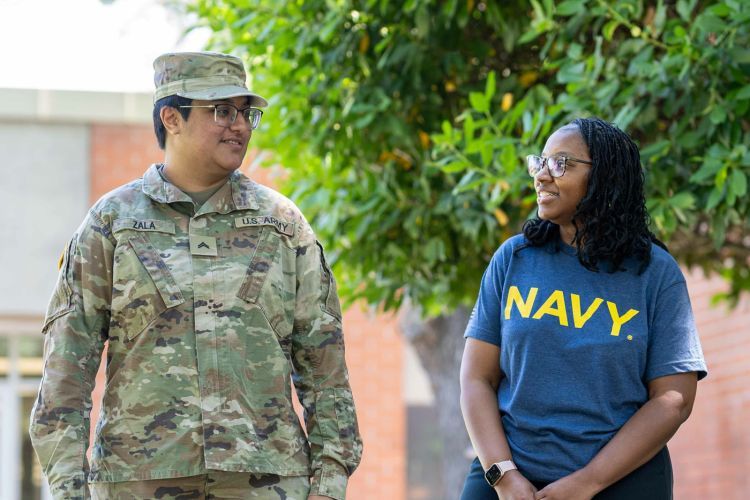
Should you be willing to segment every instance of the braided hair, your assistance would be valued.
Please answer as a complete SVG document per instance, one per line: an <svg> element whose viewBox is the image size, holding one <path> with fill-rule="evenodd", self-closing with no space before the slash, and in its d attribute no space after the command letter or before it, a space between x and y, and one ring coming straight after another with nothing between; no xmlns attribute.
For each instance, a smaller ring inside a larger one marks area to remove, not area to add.
<svg viewBox="0 0 750 500"><path fill-rule="evenodd" d="M649 228L650 219L646 209L644 190L644 176L638 148L627 134L612 124L598 118L578 118L563 128L576 126L588 148L593 165L589 176L586 193L578 205L574 217L576 230L573 242L580 264L592 271L599 271L599 263L606 262L608 272L623 270L623 261L630 256L640 262L638 274L642 273L650 263L652 241L666 250L664 244L657 240ZM525 246L543 246L551 242L555 251L560 249L559 226L553 222L541 220L538 216L524 223L523 230L527 243L518 248L519 252Z"/></svg>

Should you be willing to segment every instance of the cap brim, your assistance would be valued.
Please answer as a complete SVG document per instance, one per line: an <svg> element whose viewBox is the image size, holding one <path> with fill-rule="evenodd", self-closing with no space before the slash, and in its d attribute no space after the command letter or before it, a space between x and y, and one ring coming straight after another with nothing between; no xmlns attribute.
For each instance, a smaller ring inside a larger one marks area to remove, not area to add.
<svg viewBox="0 0 750 500"><path fill-rule="evenodd" d="M213 87L209 89L194 91L181 91L176 94L182 97L198 100L217 100L245 96L250 97L250 105L256 107L264 107L268 106L268 102L262 97L254 93L243 87L235 86L223 86L219 87Z"/></svg>

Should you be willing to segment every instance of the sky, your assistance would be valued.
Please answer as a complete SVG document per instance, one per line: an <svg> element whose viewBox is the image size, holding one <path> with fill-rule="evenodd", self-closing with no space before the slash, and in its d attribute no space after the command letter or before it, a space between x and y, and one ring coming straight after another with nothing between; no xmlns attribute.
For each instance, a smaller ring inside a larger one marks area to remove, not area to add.
<svg viewBox="0 0 750 500"><path fill-rule="evenodd" d="M186 37L182 36L188 21L165 6L165 0L119 0L109 3L98 0L0 0L0 52L2 59L0 70L0 88L23 88L127 92L153 92L153 61L161 52L201 50L208 38L207 30L194 31Z"/></svg>

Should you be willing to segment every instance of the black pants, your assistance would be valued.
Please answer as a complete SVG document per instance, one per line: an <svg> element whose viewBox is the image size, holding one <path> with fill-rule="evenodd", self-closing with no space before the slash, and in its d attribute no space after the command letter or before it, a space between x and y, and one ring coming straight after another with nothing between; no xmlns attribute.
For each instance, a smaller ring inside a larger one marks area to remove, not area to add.
<svg viewBox="0 0 750 500"><path fill-rule="evenodd" d="M596 500L673 500L673 478L671 461L667 448L665 447L649 461L631 473L602 491L593 498ZM479 460L475 459L471 465L470 471L466 479L460 499L465 500L499 500L496 492L487 483L484 478L484 472ZM530 480L537 489L542 489L547 484Z"/></svg>

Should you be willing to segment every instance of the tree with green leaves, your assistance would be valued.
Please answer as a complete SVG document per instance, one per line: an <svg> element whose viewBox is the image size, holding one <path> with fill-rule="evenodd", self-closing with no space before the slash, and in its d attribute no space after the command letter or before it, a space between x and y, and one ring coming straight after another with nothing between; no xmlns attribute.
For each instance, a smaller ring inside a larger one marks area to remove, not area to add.
<svg viewBox="0 0 750 500"><path fill-rule="evenodd" d="M724 275L730 283L729 300L750 288L747 181L750 170L750 4L745 1L545 0L499 2L467 0L304 0L186 0L185 9L214 31L209 48L241 54L249 65L253 87L272 103L254 141L289 171L284 189L302 207L329 248L342 296L387 310L410 306L403 325L431 378L444 431L444 493L454 499L468 464L464 457L468 444L458 408L458 370L468 309L475 299L481 275L494 250L534 212L534 194L522 158L540 151L548 134L577 116L597 115L617 124L638 141L647 178L647 197L654 230L681 262Z"/></svg>

